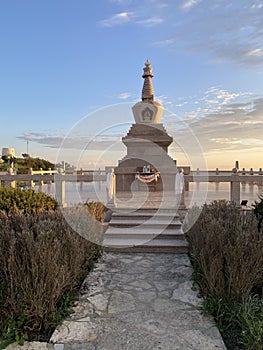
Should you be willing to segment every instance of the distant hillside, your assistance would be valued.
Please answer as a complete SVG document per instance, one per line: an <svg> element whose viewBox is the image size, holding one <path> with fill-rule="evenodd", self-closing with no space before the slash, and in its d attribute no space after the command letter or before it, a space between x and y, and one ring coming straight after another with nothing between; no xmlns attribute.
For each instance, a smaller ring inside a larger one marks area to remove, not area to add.
<svg viewBox="0 0 263 350"><path fill-rule="evenodd" d="M39 158L34 158L27 155L23 158L14 158L13 160L14 168L17 169L17 173L20 174L24 174L28 172L28 169L32 168L34 170L40 170L41 167L44 171L50 168L53 170L55 169L55 164L54 164L47 160ZM8 158L4 156L2 158L4 162L4 163L0 164L0 172L3 171L7 171L8 167Z"/></svg>

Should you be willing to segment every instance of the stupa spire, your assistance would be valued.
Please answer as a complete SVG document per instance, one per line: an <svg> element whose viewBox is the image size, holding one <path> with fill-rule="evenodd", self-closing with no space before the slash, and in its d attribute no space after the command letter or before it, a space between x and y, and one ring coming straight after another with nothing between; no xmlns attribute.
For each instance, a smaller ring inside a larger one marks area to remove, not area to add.
<svg viewBox="0 0 263 350"><path fill-rule="evenodd" d="M136 103L132 108L133 113L134 117L136 123L142 123L159 124L163 112L163 108L161 104L154 100L154 92L152 84L152 77L153 79L152 69L148 60L145 63L145 67L143 68L144 72L142 76L144 78L144 82L142 90L142 101Z"/></svg>
<svg viewBox="0 0 263 350"><path fill-rule="evenodd" d="M152 73L152 69L150 65L150 63L147 58L147 60L145 63L145 67L143 68L144 72L145 73L141 76L144 78L144 82L142 92L142 101L145 102L153 102L154 100L154 92L152 84L152 78L154 77Z"/></svg>

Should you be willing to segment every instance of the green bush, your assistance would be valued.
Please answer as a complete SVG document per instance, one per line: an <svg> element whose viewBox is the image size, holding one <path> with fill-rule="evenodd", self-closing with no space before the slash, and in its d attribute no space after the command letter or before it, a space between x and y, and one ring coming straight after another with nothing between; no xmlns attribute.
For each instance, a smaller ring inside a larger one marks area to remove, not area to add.
<svg viewBox="0 0 263 350"><path fill-rule="evenodd" d="M37 192L33 190L29 189L24 190L19 188L15 189L10 187L0 187L0 209L8 213L14 211L31 212L35 210L48 210L52 209L53 210L57 208L58 204L56 200L42 192Z"/></svg>
<svg viewBox="0 0 263 350"><path fill-rule="evenodd" d="M68 308L72 302L72 292L78 287L85 276L93 261L99 255L99 246L78 235L68 224L61 211L51 211L33 212L28 214L0 212L0 340L2 347L11 342L36 339L46 340L63 317L68 314ZM95 220L90 220L90 225L86 226L86 231L92 230L94 236ZM100 226L97 222L98 236L100 233ZM71 209L73 217L75 209Z"/></svg>
<svg viewBox="0 0 263 350"><path fill-rule="evenodd" d="M35 170L40 170L41 167L44 170L48 170L50 167L53 171L55 169L55 165L47 160L43 159L30 157L30 156L26 154L22 154L24 158L13 158L14 167L17 169L17 173L20 174L27 174L30 167L31 168ZM4 160L4 164L0 164L0 167L1 171L7 171L8 167L8 157L3 155L2 159Z"/></svg>

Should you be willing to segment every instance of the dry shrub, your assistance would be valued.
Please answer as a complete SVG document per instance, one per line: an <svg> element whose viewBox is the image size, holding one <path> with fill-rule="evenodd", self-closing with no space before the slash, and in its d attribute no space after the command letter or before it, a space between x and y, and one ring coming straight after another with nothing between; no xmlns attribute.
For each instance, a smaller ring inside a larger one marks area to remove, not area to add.
<svg viewBox="0 0 263 350"><path fill-rule="evenodd" d="M92 202L87 202L86 201L85 206L90 214L94 217L97 221L104 222L105 217L107 208L106 208L102 202L96 202L90 201Z"/></svg>
<svg viewBox="0 0 263 350"><path fill-rule="evenodd" d="M232 204L224 201L214 201L212 204L203 206L203 210L196 221L186 234L190 244L190 253L198 272L196 278L200 285L202 292L206 295L210 294L220 298L232 298L237 300L241 300L242 296L248 295L254 288L258 290L262 286L263 276L263 235L257 232L257 223L252 213L246 213L246 217L242 216L239 208ZM196 214L196 208L193 213ZM191 211L189 215L191 218Z"/></svg>
<svg viewBox="0 0 263 350"><path fill-rule="evenodd" d="M63 297L78 286L81 280L86 275L89 263L99 255L99 246L85 239L72 230L64 218L61 212L57 211L41 212L22 215L18 213L10 215L0 212L0 325L1 333L5 331L7 326L11 321L16 325L21 323L22 333L33 335L49 333L56 324L57 311ZM90 226L86 226L86 231L97 229L99 237L100 227L90 219Z"/></svg>

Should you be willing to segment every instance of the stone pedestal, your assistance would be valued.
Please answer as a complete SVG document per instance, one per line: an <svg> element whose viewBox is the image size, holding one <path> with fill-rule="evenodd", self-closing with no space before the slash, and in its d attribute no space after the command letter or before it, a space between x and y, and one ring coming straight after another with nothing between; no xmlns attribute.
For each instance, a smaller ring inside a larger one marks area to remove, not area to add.
<svg viewBox="0 0 263 350"><path fill-rule="evenodd" d="M167 133L163 125L164 124L133 124L127 135L122 139L127 148L127 154L123 159L119 161L119 165L115 168L116 182L116 192L135 191L143 191L147 190L152 191L173 191L175 175L177 171L176 166L176 162L167 154L168 146L172 143L173 139ZM147 165L150 170L150 173L158 172L160 175L157 181L154 181L146 184L135 178L136 173L143 173L143 170Z"/></svg>

